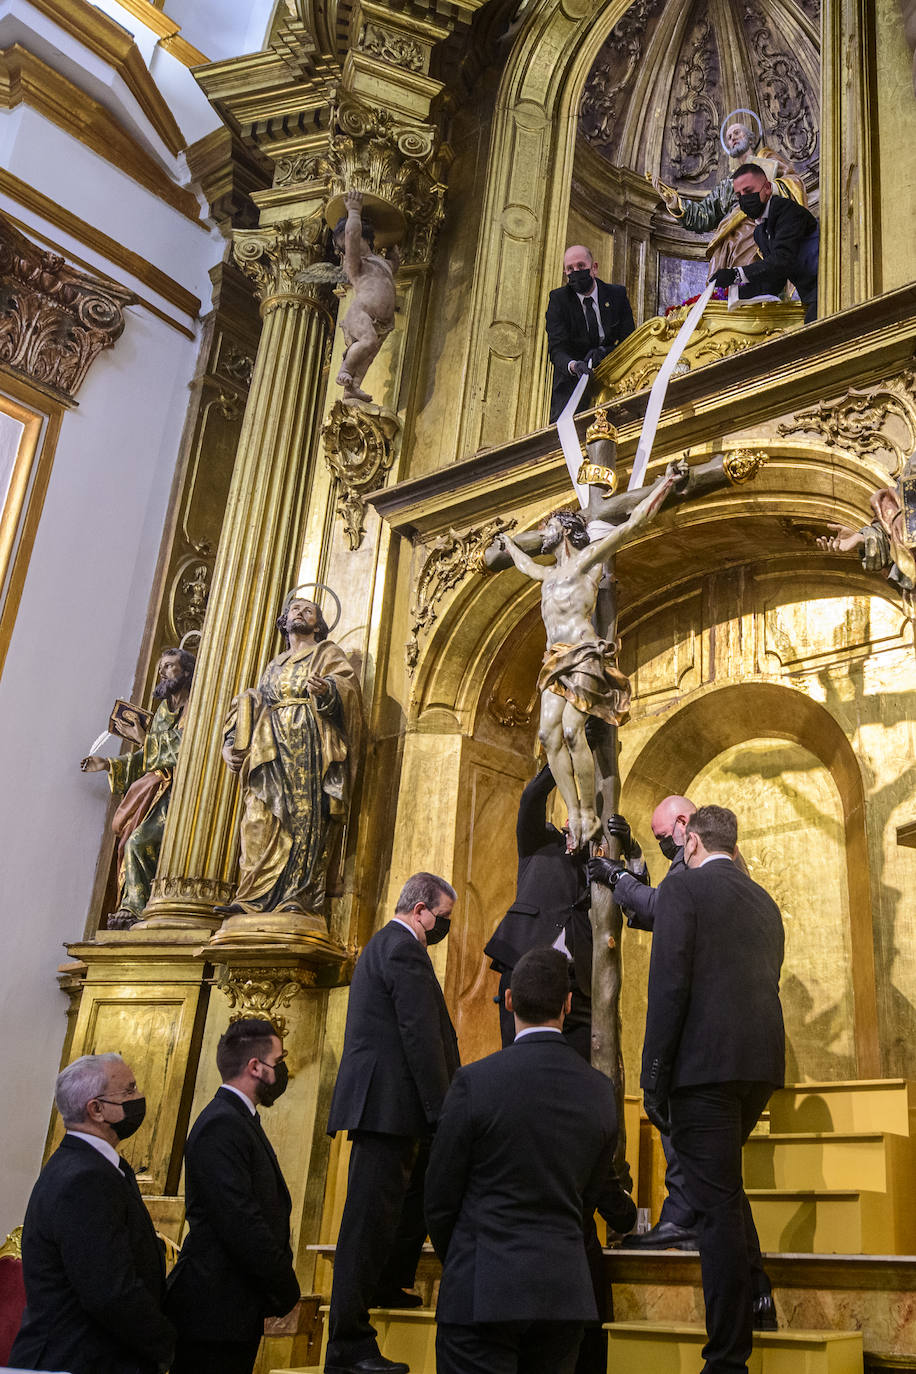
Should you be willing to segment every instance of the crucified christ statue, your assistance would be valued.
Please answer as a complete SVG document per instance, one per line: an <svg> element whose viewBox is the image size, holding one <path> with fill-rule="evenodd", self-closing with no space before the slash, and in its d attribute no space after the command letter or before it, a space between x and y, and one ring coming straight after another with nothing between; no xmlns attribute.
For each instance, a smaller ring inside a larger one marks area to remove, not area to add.
<svg viewBox="0 0 916 1374"><path fill-rule="evenodd" d="M547 636L547 648L538 681L541 698L539 735L555 779L568 810L570 839L579 848L601 833L601 823L596 811L595 761L585 735L585 719L593 714L616 726L626 719L630 697L629 682L617 665L617 642L600 638L593 622L600 584L607 560L655 515L682 474L672 469L662 477L622 523L592 542L583 513L562 511L550 515L542 527L541 553L553 553L553 565L539 565L505 534L495 541L525 575L542 583L541 608Z"/></svg>

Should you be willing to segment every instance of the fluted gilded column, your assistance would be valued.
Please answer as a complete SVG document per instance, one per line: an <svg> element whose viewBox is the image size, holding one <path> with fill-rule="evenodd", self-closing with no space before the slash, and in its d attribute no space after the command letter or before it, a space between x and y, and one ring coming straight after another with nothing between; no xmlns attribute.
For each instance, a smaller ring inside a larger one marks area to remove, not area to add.
<svg viewBox="0 0 916 1374"><path fill-rule="evenodd" d="M256 283L264 321L245 413L168 816L145 925L214 928L221 922L213 907L228 900L235 847L237 782L222 761L220 752L227 705L240 689L257 683L263 666L277 651L275 622L284 594L296 580L303 509L323 399L322 370L328 333L333 323L316 278L324 220L317 214L234 234L234 258Z"/></svg>

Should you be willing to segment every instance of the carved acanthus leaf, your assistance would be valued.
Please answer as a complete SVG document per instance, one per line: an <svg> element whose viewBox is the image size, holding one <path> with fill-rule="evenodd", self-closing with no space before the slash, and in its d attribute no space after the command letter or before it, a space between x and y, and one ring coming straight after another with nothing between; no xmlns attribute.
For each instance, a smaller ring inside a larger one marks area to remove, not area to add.
<svg viewBox="0 0 916 1374"><path fill-rule="evenodd" d="M251 1017L271 1021L281 1039L287 1033L287 1019L280 1014L280 1009L288 1009L294 1000L304 989L315 985L317 977L316 971L307 968L262 966L243 968L219 964L213 983L227 997L232 1013L230 1021Z"/></svg>
<svg viewBox="0 0 916 1374"><path fill-rule="evenodd" d="M842 398L821 402L812 409L798 413L791 422L782 422L778 428L782 436L804 433L820 435L831 446L851 450L859 456L887 454L892 456L891 476L898 475L909 455L916 450L916 370L908 370L868 391L851 387Z"/></svg>
<svg viewBox="0 0 916 1374"><path fill-rule="evenodd" d="M325 227L322 215L315 215L307 219L280 222L272 226L250 230L237 230L233 236L233 254L238 265L253 280L257 293L264 304L274 300L317 299L322 278L322 241Z"/></svg>
<svg viewBox="0 0 916 1374"><path fill-rule="evenodd" d="M779 46L774 38L762 9L750 0L744 0L744 24L757 65L757 85L763 99L762 116L765 130L772 131L772 142L790 160L802 167L810 163L816 156L818 148L818 115L810 107L804 73L794 54Z"/></svg>
<svg viewBox="0 0 916 1374"><path fill-rule="evenodd" d="M359 45L362 51L387 63L415 72L422 72L425 66L423 49L419 43L405 35L386 29L374 23L366 23L363 29Z"/></svg>
<svg viewBox="0 0 916 1374"><path fill-rule="evenodd" d="M708 92L715 75L711 24L704 17L696 26L689 54L679 66L670 124L670 162L680 180L702 182L718 159L717 133L720 119L718 108Z"/></svg>
<svg viewBox="0 0 916 1374"><path fill-rule="evenodd" d="M337 400L332 407L322 433L327 464L339 485L338 506L348 537L351 550L359 549L364 531L365 494L379 487L386 472L391 468L395 455L395 441L401 427L398 416L378 406L355 406Z"/></svg>
<svg viewBox="0 0 916 1374"><path fill-rule="evenodd" d="M419 574L411 617L411 633L406 650L406 660L409 673L413 673L419 657L419 639L437 619L442 599L470 574L483 569L482 556L497 535L515 528L516 520L505 521L497 518L482 526L472 528L463 533L453 529L435 540Z"/></svg>
<svg viewBox="0 0 916 1374"><path fill-rule="evenodd" d="M334 112L334 134L330 140L328 156L331 167L329 189L332 197L356 189L392 206L407 226L401 259L408 263L426 263L431 259L435 236L444 214L446 160L440 148L438 132L432 125L399 120L391 112L345 98Z"/></svg>
<svg viewBox="0 0 916 1374"><path fill-rule="evenodd" d="M114 344L125 328L123 309L137 299L131 292L69 266L61 256L40 249L0 214L0 361L68 397L74 397L98 353Z"/></svg>

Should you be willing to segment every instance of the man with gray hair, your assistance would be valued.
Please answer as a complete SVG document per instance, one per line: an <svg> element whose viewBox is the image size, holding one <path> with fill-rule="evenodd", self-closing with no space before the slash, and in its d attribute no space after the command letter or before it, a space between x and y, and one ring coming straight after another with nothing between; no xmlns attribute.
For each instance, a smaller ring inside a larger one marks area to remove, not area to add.
<svg viewBox="0 0 916 1374"><path fill-rule="evenodd" d="M132 1070L117 1053L83 1056L58 1074L54 1100L67 1130L62 1142L43 1169L29 1200L23 1228L23 1268L27 1305L9 1360L13 1369L66 1370L71 1374L165 1374L171 1359L176 1333L161 1311L166 1285L163 1253L130 1164L119 1156L116 1146L136 1131L145 1117L145 1100L138 1091Z"/></svg>
<svg viewBox="0 0 916 1374"><path fill-rule="evenodd" d="M436 875L418 872L407 881L397 901L393 917L369 941L358 959L350 988L344 1043L328 1124L329 1134L346 1129L352 1142L347 1196L336 1245L325 1374L407 1374L408 1365L382 1357L369 1316L369 1306L419 1307L421 1298L403 1290L412 1288L426 1230L423 1214L423 1182L430 1142L451 1079L459 1064L457 1039L427 947L446 937L457 893L449 883Z"/></svg>

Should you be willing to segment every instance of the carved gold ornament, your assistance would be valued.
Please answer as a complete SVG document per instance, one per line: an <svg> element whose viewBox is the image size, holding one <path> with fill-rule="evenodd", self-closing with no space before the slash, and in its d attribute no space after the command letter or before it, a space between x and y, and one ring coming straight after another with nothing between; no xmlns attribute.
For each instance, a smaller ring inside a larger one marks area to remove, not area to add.
<svg viewBox="0 0 916 1374"><path fill-rule="evenodd" d="M227 997L232 1013L230 1021L251 1017L268 1020L282 1039L287 1030L287 1019L279 1014L280 1009L288 1009L294 1000L304 989L316 985L317 974L313 969L269 966L242 968L219 965L213 983Z"/></svg>
<svg viewBox="0 0 916 1374"><path fill-rule="evenodd" d="M586 434L586 445L602 439L610 440L616 443L618 438L617 428L608 420L606 408L601 407L597 411L594 419L588 428Z"/></svg>
<svg viewBox="0 0 916 1374"><path fill-rule="evenodd" d="M768 454L763 450L735 449L725 453L723 460L723 468L729 480L732 485L741 485L753 479L760 470L768 461Z"/></svg>
<svg viewBox="0 0 916 1374"><path fill-rule="evenodd" d="M859 457L887 452L893 456L892 477L900 473L907 458L916 448L916 371L909 369L871 389L850 388L843 397L821 402L813 408L797 413L791 422L779 423L778 432L783 436L804 433L818 433L829 445L854 451Z"/></svg>
<svg viewBox="0 0 916 1374"><path fill-rule="evenodd" d="M0 214L0 361L68 398L75 396L97 354L115 343L125 328L124 308L137 299L130 291L70 267L61 256L38 248Z"/></svg>
<svg viewBox="0 0 916 1374"><path fill-rule="evenodd" d="M411 631L406 650L407 671L412 674L418 661L420 635L428 630L438 617L439 604L447 593L454 589L472 572L487 571L483 561L483 554L498 534L510 531L517 524L515 520L506 521L496 518L482 526L472 528L463 533L453 529L435 540L419 574L411 617Z"/></svg>
<svg viewBox="0 0 916 1374"><path fill-rule="evenodd" d="M395 441L401 429L400 421L394 413L377 406L352 406L338 399L332 407L322 433L326 461L331 474L339 484L338 506L351 550L359 549L365 529L365 494L380 487L395 458Z"/></svg>

